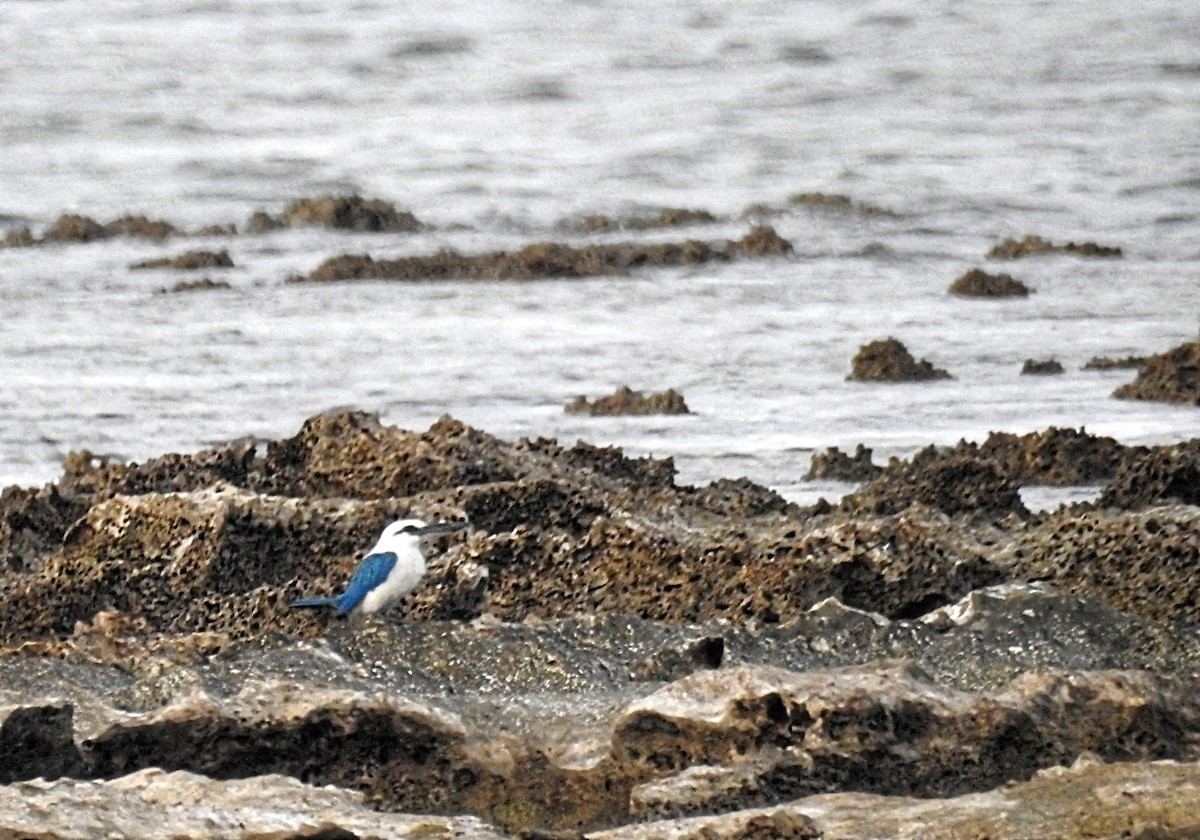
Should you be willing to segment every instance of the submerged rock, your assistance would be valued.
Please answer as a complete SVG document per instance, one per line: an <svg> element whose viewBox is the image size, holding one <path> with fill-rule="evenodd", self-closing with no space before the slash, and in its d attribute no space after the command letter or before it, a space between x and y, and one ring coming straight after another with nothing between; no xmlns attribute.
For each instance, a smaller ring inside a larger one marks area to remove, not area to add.
<svg viewBox="0 0 1200 840"><path fill-rule="evenodd" d="M582 395L577 397L565 406L565 412L575 414L589 414L595 416L624 415L654 415L658 414L675 415L690 413L683 396L673 389L647 395L639 391L633 391L627 386L622 386L612 394L590 401Z"/></svg>
<svg viewBox="0 0 1200 840"><path fill-rule="evenodd" d="M1028 235L1020 240L1008 239L992 248L987 255L990 259L1015 259L1028 256L1051 253L1063 253L1087 257L1122 257L1122 249L1118 247L1103 246L1091 241L1079 243L1069 242L1064 245L1057 245L1037 235Z"/></svg>
<svg viewBox="0 0 1200 840"><path fill-rule="evenodd" d="M1030 359L1026 359L1021 370L1021 375L1036 375L1040 376L1049 375L1056 375L1064 373L1063 365L1055 359L1040 360Z"/></svg>
<svg viewBox="0 0 1200 840"><path fill-rule="evenodd" d="M164 268L182 270L197 270L211 268L232 268L234 264L227 250L215 251L194 250L185 252L175 257L167 257L145 260L132 264L129 268L137 270Z"/></svg>
<svg viewBox="0 0 1200 840"><path fill-rule="evenodd" d="M901 382L927 381L952 378L947 371L935 367L924 358L918 362L901 342L893 338L874 341L862 346L852 361L852 372L847 378L852 381Z"/></svg>
<svg viewBox="0 0 1200 840"><path fill-rule="evenodd" d="M4 245L11 247L25 247L50 243L67 242L85 243L124 236L159 240L181 234L180 230L169 223L140 216L127 215L103 224L88 216L76 214L63 214L38 238L27 228L11 231L5 236Z"/></svg>
<svg viewBox="0 0 1200 840"><path fill-rule="evenodd" d="M1123 358L1093 357L1084 364L1083 369L1089 370L1140 369L1146 362L1149 357L1139 356L1128 356Z"/></svg>
<svg viewBox="0 0 1200 840"><path fill-rule="evenodd" d="M1025 284L1013 279L1010 274L989 274L977 268L969 271L955 280L948 289L949 293L961 296L989 298L1014 297L1028 296L1031 290Z"/></svg>
<svg viewBox="0 0 1200 840"><path fill-rule="evenodd" d="M795 206L812 207L845 212L855 212L870 216L895 216L893 212L874 205L858 202L843 194L816 192L804 192L791 195L788 200L789 204Z"/></svg>
<svg viewBox="0 0 1200 840"><path fill-rule="evenodd" d="M721 220L709 211L678 208L667 208L654 215L648 216L634 216L626 218L615 218L605 215L596 215L588 216L578 222L567 226L586 232L605 232L619 230L652 230L696 225L713 224Z"/></svg>
<svg viewBox="0 0 1200 840"><path fill-rule="evenodd" d="M499 252L471 255L445 250L429 256L417 256L379 261L367 255L341 255L328 260L301 280L318 282L339 280L376 279L419 281L446 280L527 280L549 278L576 278L622 274L637 268L675 266L727 261L743 255L757 256L789 253L792 247L769 227L756 227L741 240L714 245L695 240L678 243L591 244L577 247L560 243L535 243L514 252Z"/></svg>
<svg viewBox="0 0 1200 840"><path fill-rule="evenodd" d="M356 195L304 198L294 201L277 217L261 211L255 213L246 224L247 233L256 234L287 227L317 226L335 229L365 232L410 233L419 231L424 227L411 212L397 210L390 202L378 199L366 199Z"/></svg>
<svg viewBox="0 0 1200 840"><path fill-rule="evenodd" d="M1195 405L1200 405L1200 342L1191 342L1179 346L1165 353L1149 357L1142 364L1134 381L1118 388L1113 392L1113 396L1122 399L1136 399Z"/></svg>

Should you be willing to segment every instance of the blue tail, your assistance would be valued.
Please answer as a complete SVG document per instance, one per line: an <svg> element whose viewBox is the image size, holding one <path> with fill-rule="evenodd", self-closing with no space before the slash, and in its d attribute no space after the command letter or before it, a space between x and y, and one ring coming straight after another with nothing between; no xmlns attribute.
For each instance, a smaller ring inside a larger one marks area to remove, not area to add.
<svg viewBox="0 0 1200 840"><path fill-rule="evenodd" d="M292 602L291 607L310 607L333 606L337 606L339 602L339 598L325 597L314 597L302 599Z"/></svg>

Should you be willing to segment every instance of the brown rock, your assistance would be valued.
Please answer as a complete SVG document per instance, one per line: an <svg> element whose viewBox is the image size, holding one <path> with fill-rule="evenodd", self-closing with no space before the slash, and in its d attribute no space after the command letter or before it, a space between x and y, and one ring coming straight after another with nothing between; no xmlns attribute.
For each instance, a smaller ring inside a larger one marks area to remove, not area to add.
<svg viewBox="0 0 1200 840"><path fill-rule="evenodd" d="M1134 381L1115 389L1113 396L1122 399L1136 399L1195 405L1200 405L1200 341L1181 345L1165 353L1149 357L1141 367Z"/></svg>
<svg viewBox="0 0 1200 840"><path fill-rule="evenodd" d="M976 454L996 461L1013 482L1019 485L1069 486L1094 484L1111 479L1128 459L1145 450L1123 445L1111 437L1093 435L1083 430L1051 428L1023 435L992 432L982 445L961 444L954 450L962 454Z"/></svg>
<svg viewBox="0 0 1200 840"><path fill-rule="evenodd" d="M824 453L813 453L809 471L805 476L805 480L826 479L860 482L875 478L882 472L882 468L872 462L872 450L859 443L854 455L850 456L835 447L831 447Z"/></svg>
<svg viewBox="0 0 1200 840"><path fill-rule="evenodd" d="M1146 362L1148 357L1136 356L1128 356L1123 358L1116 359L1107 357L1093 357L1083 365L1083 370L1140 369Z"/></svg>
<svg viewBox="0 0 1200 840"><path fill-rule="evenodd" d="M1022 366L1021 375L1056 375L1064 373L1064 369L1061 363L1054 359L1042 360L1026 359Z"/></svg>
<svg viewBox="0 0 1200 840"><path fill-rule="evenodd" d="M955 280L949 288L949 293L961 296L991 298L1026 296L1030 295L1030 289L1024 284L1014 279L1008 274L989 274L977 268L969 271Z"/></svg>
<svg viewBox="0 0 1200 840"><path fill-rule="evenodd" d="M398 211L391 203L376 199L366 199L354 195L338 197L334 196L300 199L289 205L282 214L281 221L287 227L314 225L338 229L372 232L409 233L418 231L423 227L412 213Z"/></svg>
<svg viewBox="0 0 1200 840"><path fill-rule="evenodd" d="M166 257L146 260L130 265L131 269L139 270L144 269L162 269L195 270L213 268L233 268L234 264L227 250L215 251L191 250L174 257Z"/></svg>
<svg viewBox="0 0 1200 840"><path fill-rule="evenodd" d="M1008 239L992 248L987 256L992 259L1015 259L1027 256L1051 253L1064 253L1090 257L1122 257L1122 248L1102 246L1090 241L1081 243L1068 242L1064 245L1055 245L1048 240L1036 235L1028 235L1020 240Z"/></svg>
<svg viewBox="0 0 1200 840"><path fill-rule="evenodd" d="M841 194L832 194L820 192L805 192L791 195L788 200L790 205L810 207L847 212L857 212L869 216L895 216L893 212L874 205L856 202L848 196Z"/></svg>
<svg viewBox="0 0 1200 840"><path fill-rule="evenodd" d="M952 516L965 514L995 516L1027 513L1013 479L991 460L952 452L923 461L916 459L910 464L898 463L890 465L882 474L845 498L840 506L846 511L879 515L897 514L913 504L925 505Z"/></svg>
<svg viewBox="0 0 1200 840"><path fill-rule="evenodd" d="M605 232L617 230L653 230L715 223L720 220L709 211L678 208L667 208L652 216L637 216L624 219L619 219L604 215L594 215L586 217L578 223L569 226L585 232Z"/></svg>
<svg viewBox="0 0 1200 840"><path fill-rule="evenodd" d="M925 381L951 378L947 371L935 367L926 360L917 361L900 341L893 338L871 342L862 346L852 362L852 372L847 378L852 381L895 382Z"/></svg>
<svg viewBox="0 0 1200 840"><path fill-rule="evenodd" d="M744 239L717 247L695 240L676 243L626 243L594 244L577 247L560 243L534 243L516 251L469 255L447 250L428 256L405 257L393 260L377 260L367 255L341 255L328 260L301 280L320 281L361 279L418 280L529 280L549 278L575 278L621 274L641 267L663 267L722 262L746 255L757 256L788 253L792 247L769 227L754 228Z"/></svg>
<svg viewBox="0 0 1200 840"><path fill-rule="evenodd" d="M1139 510L1152 506L1175 504L1200 505L1200 440L1196 439L1179 445L1137 451L1124 460L1112 481L1099 498L1098 505L1128 510Z"/></svg>
<svg viewBox="0 0 1200 840"><path fill-rule="evenodd" d="M165 288L160 290L163 293L175 293L199 291L221 290L232 289L231 284L226 281L218 280L214 280L211 278L202 278L197 280L180 281L168 289Z"/></svg>
<svg viewBox="0 0 1200 840"><path fill-rule="evenodd" d="M657 393L646 395L639 391L633 391L627 386L622 386L612 394L590 401L581 394L565 406L566 413L579 414L584 413L596 416L629 415L650 415L663 414L668 415L689 414L690 412L681 394L672 389Z"/></svg>
<svg viewBox="0 0 1200 840"><path fill-rule="evenodd" d="M76 214L64 214L46 231L42 240L48 242L54 241L87 242L108 238L114 235L103 226L90 217Z"/></svg>

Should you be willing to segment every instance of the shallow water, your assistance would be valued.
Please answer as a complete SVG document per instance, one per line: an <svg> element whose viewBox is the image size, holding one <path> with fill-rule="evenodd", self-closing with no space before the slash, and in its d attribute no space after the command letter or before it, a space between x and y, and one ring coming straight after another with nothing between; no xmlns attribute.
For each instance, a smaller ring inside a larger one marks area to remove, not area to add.
<svg viewBox="0 0 1200 840"><path fill-rule="evenodd" d="M1133 373L1081 371L1089 357L1157 353L1197 336L1200 304L1200 11L1180 2L1070 4L931 2L918 11L880 0L845 3L593 2L500 4L432 2L413 9L364 0L278 3L220 0L154 6L10 0L0 10L0 225L44 227L65 210L105 220L133 211L189 227L237 221L305 195L354 191L391 200L436 227L418 235L369 235L313 230L159 243L129 240L0 251L5 386L0 393L0 484L52 481L66 452L80 447L135 460L246 435L287 436L315 411L350 405L418 430L446 412L505 438L542 435L604 443L677 459L683 482L747 475L797 498L840 488L801 482L814 449L867 443L881 459L930 443L1071 425L1131 442L1169 442L1200 434L1197 409L1111 400L1110 393ZM768 219L796 247L797 257L636 273L626 278L528 283L286 285L336 252L428 253L446 245L470 252L569 237L560 224L594 212L628 215L667 205L711 210L723 223L639 237L718 239L743 235L751 203L783 207L791 193L842 192L894 216L797 207ZM950 382L884 386L844 381L858 346L891 335L955 376ZM621 386L681 389L695 415L670 418L585 418L561 411L576 393L596 397ZM228 248L238 268L218 273L233 289L161 295L182 273L129 271L130 262L196 247ZM995 264L983 256L1000 238L1030 234L1123 247L1120 261L1056 256ZM948 297L946 286L970 267L1007 271L1037 290L1029 299L974 301ZM1019 377L1022 361L1055 357L1066 367L1062 376Z"/></svg>

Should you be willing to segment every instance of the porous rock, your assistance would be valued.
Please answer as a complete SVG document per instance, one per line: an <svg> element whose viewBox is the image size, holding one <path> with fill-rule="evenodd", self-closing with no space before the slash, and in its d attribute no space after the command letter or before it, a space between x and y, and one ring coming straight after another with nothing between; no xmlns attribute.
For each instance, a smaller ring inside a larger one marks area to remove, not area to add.
<svg viewBox="0 0 1200 840"><path fill-rule="evenodd" d="M1195 509L1176 507L1159 507L1140 512L1066 511L1046 519L1043 523L1018 536L995 560L1009 566L1026 579L1044 580L1064 590L1100 600L1124 612L1152 620L1170 620L1198 624L1200 615L1200 536L1195 527Z"/></svg>
<svg viewBox="0 0 1200 840"><path fill-rule="evenodd" d="M1179 346L1165 353L1149 357L1140 367L1136 378L1130 383L1121 386L1114 391L1113 396L1122 399L1135 399L1194 405L1200 405L1200 342L1191 342Z"/></svg>
<svg viewBox="0 0 1200 840"><path fill-rule="evenodd" d="M809 471L805 476L806 480L826 479L859 482L875 478L882 472L882 468L872 462L872 450L859 443L853 456L847 454L835 447L830 447L825 453L813 453Z"/></svg>
<svg viewBox="0 0 1200 840"><path fill-rule="evenodd" d="M1030 294L1029 287L1005 273L991 274L975 268L956 279L949 288L949 293L960 296L985 298L1024 297Z"/></svg>
<svg viewBox="0 0 1200 840"><path fill-rule="evenodd" d="M935 367L928 361L923 359L918 362L900 341L890 337L884 340L876 340L862 346L852 361L852 371L847 378L852 381L891 382L908 382L949 379L950 375L947 371Z"/></svg>
<svg viewBox="0 0 1200 840"><path fill-rule="evenodd" d="M1015 484L1062 486L1095 484L1112 478L1126 460L1146 450L1142 448L1125 446L1113 438L1091 434L1084 429L1050 427L1045 430L1021 435L992 431L982 444L960 443L954 450L962 454L977 453L998 462L1003 470Z"/></svg>
<svg viewBox="0 0 1200 840"><path fill-rule="evenodd" d="M680 208L667 208L654 215L646 216L633 216L626 218L616 218L606 215L591 215L567 227L587 232L606 232L616 230L651 230L717 223L718 218L709 211Z"/></svg>
<svg viewBox="0 0 1200 840"><path fill-rule="evenodd" d="M66 242L85 243L123 236L159 240L182 233L179 229L169 223L159 220L152 220L140 215L126 215L103 224L88 216L78 214L63 214L38 238L26 227L5 235L4 244L10 247L25 247L43 244Z"/></svg>
<svg viewBox="0 0 1200 840"><path fill-rule="evenodd" d="M690 413L682 395L673 389L647 395L631 389L627 386L621 386L612 394L589 401L585 396L579 396L566 405L565 412L575 414L589 414L593 416L632 415L651 415L660 414L673 415Z"/></svg>
<svg viewBox="0 0 1200 840"><path fill-rule="evenodd" d="M893 463L878 477L845 498L842 503L843 510L881 515L895 514L914 504L925 505L950 515L973 514L1000 516L1011 513L1022 514L1027 512L1019 496L1019 488L1008 474L991 459L952 452L930 458L914 458L913 463Z"/></svg>
<svg viewBox="0 0 1200 840"><path fill-rule="evenodd" d="M1158 505L1183 504L1200 506L1200 439L1195 439L1181 444L1143 449L1125 459L1112 481L1104 490L1098 500L1099 506L1135 510Z"/></svg>
<svg viewBox="0 0 1200 840"><path fill-rule="evenodd" d="M1121 358L1102 357L1098 356L1090 358L1083 366L1083 370L1122 370L1126 369L1139 370L1146 362L1148 357L1131 355Z"/></svg>
<svg viewBox="0 0 1200 840"><path fill-rule="evenodd" d="M875 205L859 202L846 195L837 193L811 192L803 192L791 195L788 199L788 203L793 206L799 206L846 212L856 212L868 216L895 216L894 212Z"/></svg>

